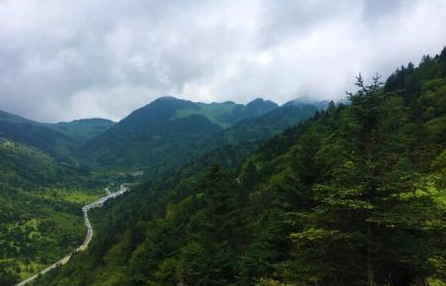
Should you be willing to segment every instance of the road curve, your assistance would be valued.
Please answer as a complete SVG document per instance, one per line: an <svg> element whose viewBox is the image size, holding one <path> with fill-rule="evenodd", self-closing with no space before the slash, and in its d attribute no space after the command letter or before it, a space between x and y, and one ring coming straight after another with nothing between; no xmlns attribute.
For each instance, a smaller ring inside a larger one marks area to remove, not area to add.
<svg viewBox="0 0 446 286"><path fill-rule="evenodd" d="M90 204L86 205L82 209L84 215L84 219L85 225L87 229L87 234L85 239L83 243L71 253L63 257L63 258L49 266L43 270L14 286L22 286L27 284L34 280L40 276L45 274L54 269L69 262L74 253L82 252L87 249L93 237L93 229L88 216L88 211L93 208L102 207L104 203L110 199L115 198L130 190L121 183L120 188L117 192L111 193L107 187L106 190L107 195Z"/></svg>

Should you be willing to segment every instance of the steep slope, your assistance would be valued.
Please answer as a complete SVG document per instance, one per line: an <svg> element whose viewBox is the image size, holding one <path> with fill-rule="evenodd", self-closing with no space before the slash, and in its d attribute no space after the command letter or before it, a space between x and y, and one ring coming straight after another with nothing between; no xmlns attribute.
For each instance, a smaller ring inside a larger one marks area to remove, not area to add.
<svg viewBox="0 0 446 286"><path fill-rule="evenodd" d="M172 97L163 97L142 108L133 112L116 125L85 144L81 150L84 158L88 158L87 163L111 169L134 168L145 168L154 173L178 166L190 160L192 154L201 148L200 140L211 136L222 130L224 126L229 126L242 119L263 114L277 107L275 103L258 99L245 106L231 102L206 104L177 99Z"/></svg>
<svg viewBox="0 0 446 286"><path fill-rule="evenodd" d="M217 167L189 166L178 172L143 185L118 202L97 213L96 223L103 226L90 251L77 257L74 262L42 278L38 285L181 285L280 285L325 285L330 286L353 285L442 285L446 283L445 263L446 233L445 226L446 200L446 48L439 57L426 58L409 74L403 75L398 70L393 77L402 77L402 84L392 86L392 77L381 87L378 79L369 86L358 80L359 91L349 96L349 105L330 106L302 125L291 128L266 143L239 168L228 172ZM100 214L103 210L110 214L110 219Z"/></svg>
<svg viewBox="0 0 446 286"><path fill-rule="evenodd" d="M279 108L273 110L261 116L243 120L233 126L215 134L208 138L201 140L199 149L193 153L191 166L209 166L216 163L225 167L234 167L244 158L252 154L268 139L283 132L287 127L300 124L318 112L316 106L308 104L297 104L293 105L285 105Z"/></svg>
<svg viewBox="0 0 446 286"><path fill-rule="evenodd" d="M319 110L314 104L303 104L287 105L276 109L257 117L243 120L232 127L224 130L214 136L211 140L214 146L231 145L235 145L259 142L278 134L291 125L295 125L313 116Z"/></svg>

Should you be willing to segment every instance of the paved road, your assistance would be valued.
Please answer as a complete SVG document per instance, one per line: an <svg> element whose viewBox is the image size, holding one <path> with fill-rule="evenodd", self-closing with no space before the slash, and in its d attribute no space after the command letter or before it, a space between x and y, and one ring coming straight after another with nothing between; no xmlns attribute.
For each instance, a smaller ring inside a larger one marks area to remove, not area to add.
<svg viewBox="0 0 446 286"><path fill-rule="evenodd" d="M87 229L87 234L83 244L78 247L74 252L67 255L58 261L54 263L38 273L23 281L15 286L21 286L26 284L36 279L39 275L43 275L51 270L56 268L69 262L71 258L74 253L81 252L87 249L93 237L93 229L88 216L88 211L93 208L102 207L104 203L110 199L115 198L123 194L129 190L124 184L121 184L120 188L116 193L112 193L106 188L108 190L107 195L92 203L83 207L82 210L84 215L84 219L85 225Z"/></svg>

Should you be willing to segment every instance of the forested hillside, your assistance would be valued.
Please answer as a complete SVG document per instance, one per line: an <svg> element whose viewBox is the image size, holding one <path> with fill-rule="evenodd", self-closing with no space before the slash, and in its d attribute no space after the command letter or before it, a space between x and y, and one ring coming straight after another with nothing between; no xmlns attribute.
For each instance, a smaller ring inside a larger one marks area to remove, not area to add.
<svg viewBox="0 0 446 286"><path fill-rule="evenodd" d="M81 215L81 206L93 201L101 195L110 178L121 175L114 172L98 172L88 166L80 164L83 158L79 156L78 149L82 143L103 133L115 124L111 121L100 119L89 119L51 124L37 122L4 112L0 112L0 180L1 184L0 197L0 207L4 211L0 219L1 224L0 245L0 285L11 285L34 274L70 251L80 243L85 232ZM206 104L197 104L172 98L161 98L148 113L144 109L123 122L117 129L123 132L136 132L144 141L152 138L143 136L151 132L174 145L167 147L158 145L159 140L155 140L154 145L165 149L156 156L155 161L145 161L148 166L160 166L165 173L170 172L182 162L192 162L210 150L214 150L214 154L223 154L215 148L226 149L226 159L230 164L253 152L262 141L286 128L290 124L303 120L313 115L317 108L310 105L283 109L278 108L274 103L258 99L246 105L239 105L231 102ZM141 152L143 146L138 145L138 140L129 142L125 136L117 140L107 140L107 144L128 144L131 149ZM113 155L120 166L131 165L137 156L123 156L118 152ZM208 134L222 134L222 126L229 125L241 120L240 124L224 131L228 135L220 136L220 141ZM221 157L206 156L203 164L209 160L220 161ZM151 173L146 172L146 178L152 178L157 171ZM266 112L265 117L255 117ZM197 162L190 166L198 166Z"/></svg>
<svg viewBox="0 0 446 286"><path fill-rule="evenodd" d="M38 285L158 285L258 285L262 286L321 285L327 286L364 285L446 285L446 74L446 48L436 57L425 56L417 68L412 64L401 67L382 84L378 76L370 81L357 77L358 92L348 95L348 104L330 104L327 109L319 112L306 122L290 128L262 145L258 151L242 161L235 160L220 166L214 165L226 156L212 155L215 160L199 160L167 176L146 182L119 201L96 213L95 223L101 227L97 238L88 252L80 255L70 264L41 278Z"/></svg>
<svg viewBox="0 0 446 286"><path fill-rule="evenodd" d="M257 99L245 105L236 104L231 102L204 104L170 97L162 97L144 107L133 112L113 127L84 144L81 149L81 156L86 164L108 170L130 170L141 169L152 178L188 163L208 152L227 145L236 146L249 143L246 147L252 150L259 146L253 143L259 143L284 130L287 126L295 124L312 116L318 109L312 104L301 104L279 108L274 102Z"/></svg>
<svg viewBox="0 0 446 286"><path fill-rule="evenodd" d="M8 114L8 120L13 119L17 121L10 121L12 129L0 129L5 132L0 135L0 285L11 285L37 272L60 258L64 254L68 253L82 241L85 231L81 209L82 205L95 199L103 193L102 188L106 183L105 176L92 173L87 169L69 164L65 160L61 160L60 153L45 152L46 150L55 151L54 145L46 145L53 139L38 136L44 134L60 134L37 123ZM22 126L23 128L16 128L12 126ZM11 141L12 137L18 141Z"/></svg>
<svg viewBox="0 0 446 286"><path fill-rule="evenodd" d="M68 161L73 149L72 139L67 135L44 124L23 118L6 112L0 111L0 138L14 141L15 142L28 145L43 151L61 160Z"/></svg>
<svg viewBox="0 0 446 286"><path fill-rule="evenodd" d="M68 162L75 161L76 152L82 143L91 139L97 135L105 131L115 124L112 121L103 119L87 119L77 120L70 122L62 122L54 124L37 122L6 112L0 110L0 139L10 140L36 148L46 153L59 160Z"/></svg>
<svg viewBox="0 0 446 286"><path fill-rule="evenodd" d="M84 119L76 120L69 122L61 122L54 124L48 124L46 125L56 130L60 131L75 140L78 145L92 139L101 133L107 130L113 126L115 122L106 119L96 118L90 119Z"/></svg>

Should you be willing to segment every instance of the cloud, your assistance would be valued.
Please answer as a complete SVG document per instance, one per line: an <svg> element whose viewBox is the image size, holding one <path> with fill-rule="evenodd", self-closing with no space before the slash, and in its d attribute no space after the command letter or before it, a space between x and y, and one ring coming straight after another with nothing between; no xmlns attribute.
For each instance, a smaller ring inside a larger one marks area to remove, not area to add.
<svg viewBox="0 0 446 286"><path fill-rule="evenodd" d="M410 61L418 62L422 55L438 53L446 43L446 2L442 0L398 0L394 1L374 0L320 0L300 1L248 0L244 1L226 0L169 0L117 0L112 2L103 0L19 0L2 0L0 6L0 108L29 118L46 121L68 120L85 117L108 117L116 120L159 96L172 95L197 101L227 101L246 102L258 96L263 96L281 103L300 96L307 96L319 99L340 99L345 89L353 89L354 76L361 70L366 76L379 72L386 76L397 67Z"/></svg>

